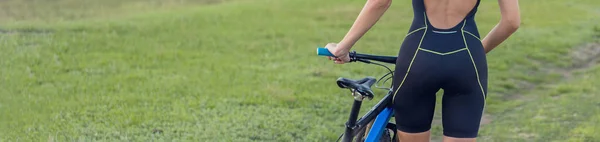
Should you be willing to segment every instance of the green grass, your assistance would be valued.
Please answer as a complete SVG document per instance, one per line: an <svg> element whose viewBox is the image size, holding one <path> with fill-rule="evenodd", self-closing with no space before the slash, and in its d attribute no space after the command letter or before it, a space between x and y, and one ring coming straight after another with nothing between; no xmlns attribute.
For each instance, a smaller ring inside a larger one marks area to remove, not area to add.
<svg viewBox="0 0 600 142"><path fill-rule="evenodd" d="M600 91L597 87L600 82L600 67L595 67L575 79L548 86L543 89L537 90L530 93L532 100L525 102L521 102L519 107L512 108L507 112L501 113L496 116L497 121L484 127L484 135L489 135L490 140L499 141L565 141L569 140L576 141L598 141L599 125L598 115L600 112L597 93Z"/></svg>
<svg viewBox="0 0 600 142"><path fill-rule="evenodd" d="M352 101L346 90L337 89L334 82L337 77L354 78L383 75L384 68L361 64L335 65L314 53L315 47L340 40L360 10L364 1L278 0L227 1L222 3L186 0L154 1L87 1L61 0L54 3L39 0L25 1L1 1L0 26L0 141L146 141L150 140L171 141L334 141L341 132ZM531 0L520 2L523 25L516 34L488 55L489 67L489 91L486 112L492 121L482 127L481 141L600 141L597 135L600 122L598 103L600 68L596 65L575 70L569 70L574 61L570 53L585 43L598 41L600 34L600 2L596 0L565 1L561 0ZM364 53L395 55L410 25L412 14L410 3L397 1L382 19L357 45L354 49ZM481 34L485 35L500 18L496 1L482 3L477 19ZM368 109L386 92L377 90L380 95L363 105L363 111ZM436 124L432 130L438 140L442 129ZM566 71L573 75L569 78L561 76L557 71Z"/></svg>

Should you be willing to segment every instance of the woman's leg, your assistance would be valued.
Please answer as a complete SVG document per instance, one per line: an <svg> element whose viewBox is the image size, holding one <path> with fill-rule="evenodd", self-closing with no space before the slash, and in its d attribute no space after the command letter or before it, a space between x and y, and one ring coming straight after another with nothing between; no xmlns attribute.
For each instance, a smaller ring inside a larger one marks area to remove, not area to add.
<svg viewBox="0 0 600 142"><path fill-rule="evenodd" d="M428 142L430 139L430 132L429 132L434 113L436 98L436 93L440 88L439 77L436 73L438 67L436 63L438 56L418 51L418 55L408 56L409 57L415 56L414 60L400 59L401 63L397 64L395 73L394 74L394 97L393 104L399 140L402 142Z"/></svg>
<svg viewBox="0 0 600 142"><path fill-rule="evenodd" d="M409 133L398 131L397 136L398 134L398 141L401 142L429 142L430 138L430 131L423 132L419 133Z"/></svg>
<svg viewBox="0 0 600 142"><path fill-rule="evenodd" d="M444 93L442 99L442 120L444 137L443 142L475 142L480 127L480 123L485 107L485 101L487 90L487 66L485 62L485 57L481 48L471 50L476 54L471 54L471 52L463 52L451 55L446 58L447 64L454 63L448 70L455 74L449 76L452 78L443 85Z"/></svg>

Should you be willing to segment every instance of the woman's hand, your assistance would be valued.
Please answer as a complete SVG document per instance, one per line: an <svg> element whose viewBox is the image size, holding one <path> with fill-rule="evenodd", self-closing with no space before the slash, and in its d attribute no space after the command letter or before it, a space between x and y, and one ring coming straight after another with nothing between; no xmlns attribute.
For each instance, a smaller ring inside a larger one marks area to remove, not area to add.
<svg viewBox="0 0 600 142"><path fill-rule="evenodd" d="M338 64L342 64L346 63L350 61L349 54L349 50L347 50L351 48L347 47L342 47L344 46L336 43L329 43L324 47L327 49L336 57L328 57L329 60L334 60L334 63Z"/></svg>

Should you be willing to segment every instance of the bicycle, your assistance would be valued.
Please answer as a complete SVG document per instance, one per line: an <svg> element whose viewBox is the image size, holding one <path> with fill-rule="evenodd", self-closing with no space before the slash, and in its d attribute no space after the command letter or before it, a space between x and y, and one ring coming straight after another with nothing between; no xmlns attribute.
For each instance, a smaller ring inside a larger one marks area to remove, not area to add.
<svg viewBox="0 0 600 142"><path fill-rule="evenodd" d="M382 66L388 69L390 71L378 80L372 77L367 77L362 79L354 80L341 77L336 80L337 86L343 89L348 89L351 91L354 98L354 102L348 120L345 125L345 132L341 134L337 141L341 138L342 142L361 141L369 142L382 141L396 141L397 137L396 125L388 121L393 117L393 110L391 105L392 99L392 88L380 88L388 91L387 95L385 96L364 115L359 119L357 120L358 115L362 102L365 98L372 100L374 94L371 87L385 77L391 74L383 83L384 85L387 80L393 77L393 71L386 66L376 62L381 62L395 65L397 57L393 56L385 56L356 53L356 50L349 53L350 58L350 62L355 62L357 61L369 64L374 64ZM317 54L321 56L334 56L327 48L317 48ZM390 131L393 131L393 136L388 135Z"/></svg>

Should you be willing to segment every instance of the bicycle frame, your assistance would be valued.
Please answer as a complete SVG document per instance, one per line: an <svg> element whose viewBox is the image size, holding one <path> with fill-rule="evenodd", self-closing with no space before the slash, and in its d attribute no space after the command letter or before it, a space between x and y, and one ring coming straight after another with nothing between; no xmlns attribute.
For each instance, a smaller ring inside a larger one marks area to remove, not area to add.
<svg viewBox="0 0 600 142"><path fill-rule="evenodd" d="M351 111L348 121L346 122L346 126L345 131L342 138L342 142L351 142L356 135L360 132L365 129L370 128L368 132L365 131L367 138L366 136L365 142L372 142L379 141L384 131L389 123L388 123L393 114L393 110L391 106L392 101L393 91L389 90L386 96L385 96L363 116L357 120L357 119L364 97L361 97L353 92L352 96L355 96L354 102ZM397 57L391 56L383 56L364 54L358 54L354 51L349 53L351 60L350 62L358 61L370 64L372 64L371 60L392 64L396 64ZM320 47L322 48L317 48L317 54L321 56L326 56L335 57L328 49ZM362 140L363 135L359 135L357 138L358 140ZM373 124L369 127L369 123L373 122Z"/></svg>
<svg viewBox="0 0 600 142"><path fill-rule="evenodd" d="M365 142L374 142L379 140L389 121L392 116L393 111L391 107L391 102L392 96L391 91L374 106L363 116L360 119L356 120L363 100L354 100L353 106L350 115L349 119L346 124L346 128L341 142L351 142L354 137L362 130L366 128L369 123L375 119L372 125L370 131L366 132L366 136ZM362 135L357 138L362 140Z"/></svg>

